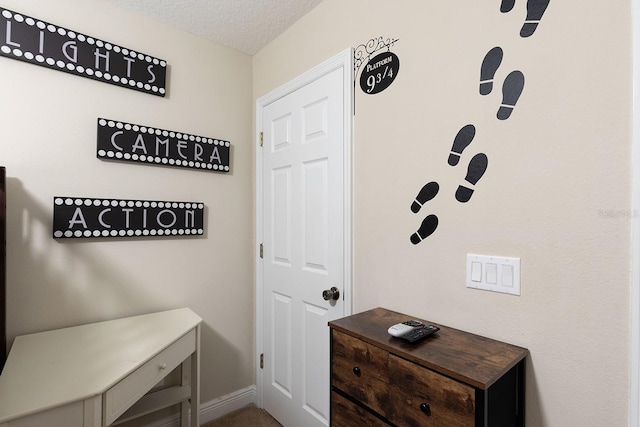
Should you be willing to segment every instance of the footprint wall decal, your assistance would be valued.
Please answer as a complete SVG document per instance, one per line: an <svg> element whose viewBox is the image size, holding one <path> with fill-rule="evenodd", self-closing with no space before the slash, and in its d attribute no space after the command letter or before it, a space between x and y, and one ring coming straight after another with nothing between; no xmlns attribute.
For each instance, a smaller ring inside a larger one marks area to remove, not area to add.
<svg viewBox="0 0 640 427"><path fill-rule="evenodd" d="M510 73L506 78L503 84L503 98L502 103L497 112L497 118L500 120L505 120L509 118L524 88L525 79L523 73L517 70Z"/></svg>
<svg viewBox="0 0 640 427"><path fill-rule="evenodd" d="M472 141L475 136L476 130L475 125L469 124L460 129L456 136L454 140L448 160L448 165L454 166L458 164L461 155L464 150Z"/></svg>
<svg viewBox="0 0 640 427"><path fill-rule="evenodd" d="M469 183L474 187L486 171L488 164L488 157L483 153L478 153L470 161L465 179ZM475 190L464 185L460 185L457 190L455 196L459 202L464 203L468 202L471 198Z"/></svg>
<svg viewBox="0 0 640 427"><path fill-rule="evenodd" d="M536 30L551 0L527 0L527 14L523 25L520 32L520 37L525 38L532 36ZM516 0L502 0L500 10L503 13L509 13L513 8Z"/></svg>
<svg viewBox="0 0 640 427"><path fill-rule="evenodd" d="M515 0L502 0L500 10L502 13L506 13L511 11L513 9L515 2Z"/></svg>
<svg viewBox="0 0 640 427"><path fill-rule="evenodd" d="M429 182L422 187L411 206L411 211L414 213L418 213L424 204L435 197L439 190L439 184L436 182Z"/></svg>
<svg viewBox="0 0 640 427"><path fill-rule="evenodd" d="M431 214L426 217L422 222L420 227L415 233L411 235L410 240L414 245L416 245L429 236L435 231L438 225L439 221L436 215Z"/></svg>
<svg viewBox="0 0 640 427"><path fill-rule="evenodd" d="M520 32L520 36L524 38L529 37L534 34L542 17L544 14L551 0L528 0L527 5L527 15L524 23L522 27Z"/></svg>
<svg viewBox="0 0 640 427"><path fill-rule="evenodd" d="M503 57L503 50L499 47L494 47L486 54L481 64L480 79L479 91L481 95L487 95L491 93L493 88L493 80L496 72L501 64Z"/></svg>

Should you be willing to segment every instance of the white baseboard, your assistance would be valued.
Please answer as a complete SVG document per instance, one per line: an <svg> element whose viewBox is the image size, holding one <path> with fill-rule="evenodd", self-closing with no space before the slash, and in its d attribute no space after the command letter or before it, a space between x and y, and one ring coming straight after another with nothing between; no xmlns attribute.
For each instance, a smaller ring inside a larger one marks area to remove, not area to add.
<svg viewBox="0 0 640 427"><path fill-rule="evenodd" d="M201 403L200 408L200 423L201 425L219 418L245 406L256 403L256 386L253 385L205 403ZM146 426L147 427L179 427L179 413L175 415L159 420Z"/></svg>
<svg viewBox="0 0 640 427"><path fill-rule="evenodd" d="M214 420L250 404L256 404L256 385L250 386L201 405L200 410L200 423L202 424Z"/></svg>

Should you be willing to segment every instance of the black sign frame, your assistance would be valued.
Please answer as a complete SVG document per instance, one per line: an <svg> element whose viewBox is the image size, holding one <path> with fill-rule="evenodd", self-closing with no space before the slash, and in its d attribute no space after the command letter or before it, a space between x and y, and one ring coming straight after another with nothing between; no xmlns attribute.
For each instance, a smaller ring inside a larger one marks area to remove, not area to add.
<svg viewBox="0 0 640 427"><path fill-rule="evenodd" d="M390 86L396 78L400 68L399 57L392 52L388 51L379 54L369 60L362 72L360 79L360 86L363 92L371 95L376 94L381 92Z"/></svg>
<svg viewBox="0 0 640 427"><path fill-rule="evenodd" d="M363 92L370 95L377 94L388 88L396 78L399 71L399 60L398 56L390 51L392 46L400 39L385 38L381 37L371 39L365 43L358 45L354 50L354 88L360 67L367 65L360 76L360 86ZM372 56L383 49L387 52L377 54L373 59Z"/></svg>
<svg viewBox="0 0 640 427"><path fill-rule="evenodd" d="M53 235L54 239L157 237L179 237L200 236L204 234L204 204L200 202L156 201L98 198L56 196L53 200Z"/></svg>
<svg viewBox="0 0 640 427"><path fill-rule="evenodd" d="M226 173L230 171L230 142L222 139L200 136L148 126L140 125L102 118L97 119L97 157L102 160L109 160L194 169L206 171Z"/></svg>
<svg viewBox="0 0 640 427"><path fill-rule="evenodd" d="M0 7L0 56L10 58L60 71L162 97L166 95L166 79L167 61L59 26Z"/></svg>

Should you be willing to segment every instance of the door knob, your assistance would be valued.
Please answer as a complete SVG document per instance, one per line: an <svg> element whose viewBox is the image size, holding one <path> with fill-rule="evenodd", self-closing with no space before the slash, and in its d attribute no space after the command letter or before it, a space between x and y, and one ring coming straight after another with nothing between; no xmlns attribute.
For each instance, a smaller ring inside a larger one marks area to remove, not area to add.
<svg viewBox="0 0 640 427"><path fill-rule="evenodd" d="M331 300L338 300L340 296L340 293L338 289L339 288L333 287L332 288L328 290L324 290L322 294L324 300L328 301Z"/></svg>

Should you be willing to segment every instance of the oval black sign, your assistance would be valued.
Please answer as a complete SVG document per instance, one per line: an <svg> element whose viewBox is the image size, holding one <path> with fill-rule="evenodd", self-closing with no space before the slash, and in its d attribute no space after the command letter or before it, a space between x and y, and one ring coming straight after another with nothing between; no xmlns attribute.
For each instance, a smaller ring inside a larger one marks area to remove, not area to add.
<svg viewBox="0 0 640 427"><path fill-rule="evenodd" d="M399 69L399 58L393 52L385 52L377 55L369 61L363 70L360 79L360 85L362 90L368 94L376 94L388 88L397 76Z"/></svg>

